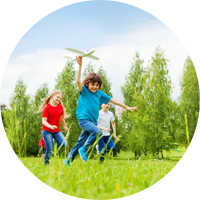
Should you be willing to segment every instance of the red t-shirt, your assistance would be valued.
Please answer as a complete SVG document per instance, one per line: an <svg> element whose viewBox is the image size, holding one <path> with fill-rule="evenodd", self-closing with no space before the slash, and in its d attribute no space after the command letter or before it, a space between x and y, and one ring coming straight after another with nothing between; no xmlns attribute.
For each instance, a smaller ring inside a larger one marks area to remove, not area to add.
<svg viewBox="0 0 200 200"><path fill-rule="evenodd" d="M47 118L47 122L51 125L56 125L58 128L54 130L53 130L49 128L44 125L42 125L42 130L46 130L53 133L56 133L60 131L60 119L61 115L64 115L63 106L60 104L59 104L55 107L50 104L46 105L41 116L42 117L43 117Z"/></svg>
<svg viewBox="0 0 200 200"><path fill-rule="evenodd" d="M43 137L42 132L41 130L41 138L39 142L39 146L43 147L45 150L46 148Z"/></svg>

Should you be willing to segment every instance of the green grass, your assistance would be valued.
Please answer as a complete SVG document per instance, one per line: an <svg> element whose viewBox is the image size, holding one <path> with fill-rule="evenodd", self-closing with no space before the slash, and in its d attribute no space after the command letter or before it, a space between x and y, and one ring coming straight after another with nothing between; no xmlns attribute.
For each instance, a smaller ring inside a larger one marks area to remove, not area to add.
<svg viewBox="0 0 200 200"><path fill-rule="evenodd" d="M149 187L161 179L173 169L184 153L186 149L182 149L177 152L175 151L165 152L166 159L162 160L155 159L154 157L147 157L143 156L137 160L133 159L133 154L130 152L123 152L113 159L106 159L103 164L99 164L96 158L92 158L85 164L78 156L70 166L64 166L63 161L64 159L57 157L52 157L49 165L47 166L39 162L40 158L20 158L23 163L35 176L48 185L57 190L72 196L88 199L110 199L119 198L131 195L141 191Z"/></svg>

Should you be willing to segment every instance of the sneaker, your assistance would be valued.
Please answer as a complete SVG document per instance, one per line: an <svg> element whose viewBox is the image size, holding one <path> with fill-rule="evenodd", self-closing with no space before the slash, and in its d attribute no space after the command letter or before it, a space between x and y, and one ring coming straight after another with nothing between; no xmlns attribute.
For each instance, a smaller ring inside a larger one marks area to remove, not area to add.
<svg viewBox="0 0 200 200"><path fill-rule="evenodd" d="M87 151L83 145L80 149L79 147L79 151L78 149L81 159L86 162L88 161L88 154L86 153Z"/></svg>
<svg viewBox="0 0 200 200"><path fill-rule="evenodd" d="M70 166L70 162L69 162L68 158L64 160L63 163L68 166Z"/></svg>
<svg viewBox="0 0 200 200"><path fill-rule="evenodd" d="M99 154L98 145L94 146L96 147L97 153L98 154Z"/></svg>

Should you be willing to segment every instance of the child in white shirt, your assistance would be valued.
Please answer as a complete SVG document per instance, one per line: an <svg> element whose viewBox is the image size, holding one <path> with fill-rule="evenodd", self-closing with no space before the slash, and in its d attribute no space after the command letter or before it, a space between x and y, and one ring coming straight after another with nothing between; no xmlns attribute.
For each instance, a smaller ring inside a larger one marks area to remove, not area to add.
<svg viewBox="0 0 200 200"><path fill-rule="evenodd" d="M102 110L99 111L98 125L96 126L102 130L102 133L103 137L101 137L98 143L98 150L99 154L100 152L102 153L102 156L100 156L100 161L102 162L104 161L104 157L107 151L108 153L112 147L112 150L116 150L116 147L113 140L110 135L110 130L111 132L110 126L110 122L112 123L113 131L114 132L113 135L114 140L117 139L116 132L116 126L114 121L114 117L113 113L109 111L110 106L111 106L109 101L107 104L102 104ZM105 148L104 152L101 152L103 149Z"/></svg>

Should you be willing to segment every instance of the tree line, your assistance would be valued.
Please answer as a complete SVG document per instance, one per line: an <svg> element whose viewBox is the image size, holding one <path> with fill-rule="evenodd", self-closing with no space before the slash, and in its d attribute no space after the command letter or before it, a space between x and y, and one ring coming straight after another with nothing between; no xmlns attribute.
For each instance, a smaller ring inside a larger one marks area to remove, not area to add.
<svg viewBox="0 0 200 200"><path fill-rule="evenodd" d="M163 150L169 150L180 145L187 146L194 134L198 119L199 113L199 87L197 75L192 61L189 55L185 60L183 72L180 81L181 93L177 101L172 100L171 96L173 89L171 80L169 74L169 61L166 57L163 50L158 46L155 50L147 66L144 66L144 59L141 59L138 51L135 52L128 74L125 79L125 83L121 90L126 105L133 105L138 107L138 110L131 112L125 111L118 117L113 104L110 109L115 115L117 135L121 135L121 140L118 144L118 150L131 151L137 156L151 154L163 157ZM1 112L3 124L9 141L15 152L19 155L38 155L38 145L41 135L42 120L41 119L41 113L35 113L44 98L48 96L55 89L60 90L62 94L62 101L66 109L67 114L72 115L65 121L70 130L70 136L68 140L68 151L74 146L79 136L81 131L76 118L76 110L79 96L77 87L75 82L76 72L74 64L67 61L62 72L57 75L55 87L50 91L47 82L40 86L32 97L26 93L27 87L21 76L16 84L14 91L10 98L9 107L6 111ZM102 91L112 97L111 88L112 84L106 71L101 65L97 71L95 66L90 63L84 68L82 79L93 70L102 76L103 86ZM186 133L186 119L187 120L189 136ZM60 130L65 133L62 125Z"/></svg>

